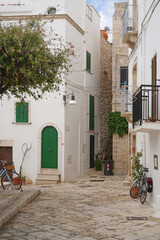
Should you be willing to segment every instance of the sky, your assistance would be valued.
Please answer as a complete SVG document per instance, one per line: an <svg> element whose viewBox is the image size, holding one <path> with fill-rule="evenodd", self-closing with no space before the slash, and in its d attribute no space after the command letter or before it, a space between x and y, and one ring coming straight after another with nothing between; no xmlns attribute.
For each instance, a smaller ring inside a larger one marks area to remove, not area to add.
<svg viewBox="0 0 160 240"><path fill-rule="evenodd" d="M94 7L100 15L101 17L101 29L104 29L104 27L110 27L108 28L112 29L112 18L114 11L114 3L117 2L127 2L127 0L87 0L87 4L89 5L93 5Z"/></svg>

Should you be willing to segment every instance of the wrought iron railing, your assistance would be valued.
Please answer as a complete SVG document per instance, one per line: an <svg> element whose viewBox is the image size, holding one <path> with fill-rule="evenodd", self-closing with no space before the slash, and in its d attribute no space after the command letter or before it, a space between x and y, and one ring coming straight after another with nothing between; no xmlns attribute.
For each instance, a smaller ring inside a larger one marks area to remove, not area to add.
<svg viewBox="0 0 160 240"><path fill-rule="evenodd" d="M121 115L126 112L132 113L132 97L135 90L132 86L125 85L121 87Z"/></svg>
<svg viewBox="0 0 160 240"><path fill-rule="evenodd" d="M125 7L124 12L122 16L122 39L124 39L125 34L128 32L136 32L137 30L137 6L135 5L127 5L126 3Z"/></svg>
<svg viewBox="0 0 160 240"><path fill-rule="evenodd" d="M141 124L143 120L146 121L150 121L154 122L156 121L160 121L160 107L159 109L160 103L160 85L141 85L133 95L133 100L132 98L133 104L133 124L134 124L138 122Z"/></svg>

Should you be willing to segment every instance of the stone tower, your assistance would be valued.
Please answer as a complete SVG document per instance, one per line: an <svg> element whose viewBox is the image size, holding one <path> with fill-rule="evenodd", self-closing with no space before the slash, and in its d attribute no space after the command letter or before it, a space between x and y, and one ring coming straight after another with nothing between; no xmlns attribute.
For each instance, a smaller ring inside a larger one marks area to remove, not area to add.
<svg viewBox="0 0 160 240"><path fill-rule="evenodd" d="M127 3L122 3L116 2L118 3L114 3L115 13L114 11L113 20L113 34L112 55L112 112L120 112L121 110L121 94L120 90L121 86L120 81L120 71L123 67L127 69L128 61L128 45L122 43L122 15L124 11L125 7ZM122 136L123 137L119 137L118 134L113 134L112 145L113 149L112 150L113 159L115 164L114 173L116 175L127 175L128 173L128 136L127 134Z"/></svg>
<svg viewBox="0 0 160 240"><path fill-rule="evenodd" d="M109 134L108 129L108 120L109 114L111 110L112 96L112 44L108 42L107 35L107 33L103 30L101 30L100 51L100 85L101 89L100 94L100 124L99 145L99 151L103 156L108 156L112 155L112 140Z"/></svg>

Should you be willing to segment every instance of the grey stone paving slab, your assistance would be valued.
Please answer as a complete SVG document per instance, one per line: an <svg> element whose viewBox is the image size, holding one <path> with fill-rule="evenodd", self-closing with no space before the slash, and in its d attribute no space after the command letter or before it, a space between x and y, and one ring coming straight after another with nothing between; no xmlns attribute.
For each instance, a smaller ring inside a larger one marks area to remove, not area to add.
<svg viewBox="0 0 160 240"><path fill-rule="evenodd" d="M61 183L56 185L46 186L41 188L41 195L36 198L33 202L29 204L24 208L0 230L0 239L11 240L15 239L34 240L38 239L49 240L106 240L147 240L160 240L160 219L154 217L155 213L152 207L146 201L144 205L141 205L139 199L134 200L129 197L129 188L123 185L124 177L114 176L103 176L102 172L96 172L88 176L81 178L76 181L67 183ZM126 219L131 216L134 217L148 217L147 221L134 220L132 221ZM98 181L89 181L96 179L96 180L104 178L104 182ZM3 235L7 232L8 235Z"/></svg>
<svg viewBox="0 0 160 240"><path fill-rule="evenodd" d="M18 212L19 212L21 208L22 208L31 201L39 194L40 194L40 190L38 189L32 188L34 189L29 189L29 188L22 191L10 191L2 190L2 188L1 187L0 194L0 202L1 206L0 215L0 227L1 227Z"/></svg>

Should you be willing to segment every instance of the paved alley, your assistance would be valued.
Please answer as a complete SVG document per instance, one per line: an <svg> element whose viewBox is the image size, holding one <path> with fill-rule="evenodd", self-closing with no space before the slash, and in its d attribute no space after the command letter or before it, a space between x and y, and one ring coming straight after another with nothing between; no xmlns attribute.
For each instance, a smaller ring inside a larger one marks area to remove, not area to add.
<svg viewBox="0 0 160 240"><path fill-rule="evenodd" d="M135 200L131 199L129 195L129 187L124 186L123 183L125 179L124 177L111 176L104 176L103 173L93 172L93 173L77 180L77 181L48 186L41 186L41 194L32 202L24 208L1 229L0 234L0 240L34 240L39 239L48 240L52 239L57 240L101 240L154 240L160 240L160 220L154 217L155 214L153 208L146 201L144 205L140 204L139 199ZM130 221L130 217L136 217ZM146 217L143 219L139 219L142 217Z"/></svg>

